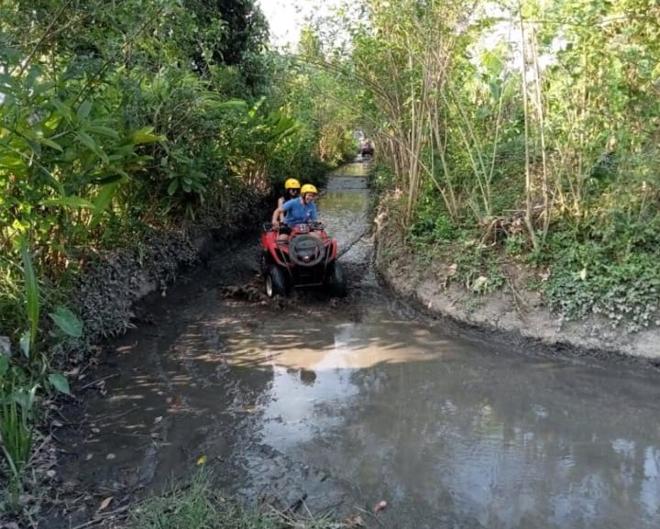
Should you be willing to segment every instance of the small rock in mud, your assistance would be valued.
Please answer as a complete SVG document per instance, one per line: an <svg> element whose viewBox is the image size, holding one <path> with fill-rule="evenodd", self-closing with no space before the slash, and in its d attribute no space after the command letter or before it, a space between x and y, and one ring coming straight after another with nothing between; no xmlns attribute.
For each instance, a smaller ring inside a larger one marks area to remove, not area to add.
<svg viewBox="0 0 660 529"><path fill-rule="evenodd" d="M253 284L247 284L249 285L232 286L228 286L220 288L220 293L224 298L228 298L249 301L260 301L265 299L265 294L262 293L260 288Z"/></svg>
<svg viewBox="0 0 660 529"><path fill-rule="evenodd" d="M344 526L348 529L355 529L365 527L364 521L361 515L357 514L350 516L343 521Z"/></svg>

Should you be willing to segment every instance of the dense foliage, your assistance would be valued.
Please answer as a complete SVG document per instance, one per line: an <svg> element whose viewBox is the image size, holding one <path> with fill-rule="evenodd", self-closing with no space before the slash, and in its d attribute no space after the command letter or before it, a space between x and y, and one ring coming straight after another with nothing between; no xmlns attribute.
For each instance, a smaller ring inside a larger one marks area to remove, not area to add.
<svg viewBox="0 0 660 529"><path fill-rule="evenodd" d="M231 221L232 203L261 200L289 176L315 181L331 165L340 161L354 147L346 126L318 91L334 79L320 70L301 67L296 59L267 50L268 25L254 0L177 0L108 2L103 0L16 0L0 3L0 313L0 420L6 469L15 485L30 454L31 424L39 387L68 391L65 380L52 370L47 347L61 337L79 337L85 332L67 297L68 288L86 265L108 250L139 242L149 230L180 229L191 223L218 226Z"/></svg>
<svg viewBox="0 0 660 529"><path fill-rule="evenodd" d="M541 286L550 304L570 317L600 313L635 330L652 323L657 312L660 280L660 218L658 214L660 176L658 66L660 51L660 10L656 2L645 0L554 0L547 2L528 0L518 3L479 1L466 6L463 2L428 0L366 1L364 16L356 20L353 12L343 23L352 39L342 71L344 78L362 88L364 125L377 137L381 160L392 174L392 184L402 192L401 204L410 238L420 252L459 264L456 275L470 286L478 278L493 287L504 284L497 264L510 260L536 265Z"/></svg>

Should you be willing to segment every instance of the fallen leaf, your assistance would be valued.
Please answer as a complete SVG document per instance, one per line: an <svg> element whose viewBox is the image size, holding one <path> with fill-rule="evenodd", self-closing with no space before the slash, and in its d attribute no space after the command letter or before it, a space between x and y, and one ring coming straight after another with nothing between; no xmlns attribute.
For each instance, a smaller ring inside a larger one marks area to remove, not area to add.
<svg viewBox="0 0 660 529"><path fill-rule="evenodd" d="M382 500L376 504L373 509L373 512L376 513L380 512L386 509L388 505L386 501Z"/></svg>
<svg viewBox="0 0 660 529"><path fill-rule="evenodd" d="M55 427L59 428L63 427L63 425L60 421L56 420L53 420L51 424Z"/></svg>
<svg viewBox="0 0 660 529"><path fill-rule="evenodd" d="M471 288L475 292L482 292L486 287L489 281L487 277L483 276L479 276L473 283Z"/></svg>
<svg viewBox="0 0 660 529"><path fill-rule="evenodd" d="M54 478L56 474L55 470L48 470L46 473L47 476L51 478Z"/></svg>
<svg viewBox="0 0 660 529"><path fill-rule="evenodd" d="M159 416L154 419L154 424L157 424L161 422L163 418L162 416Z"/></svg>
<svg viewBox="0 0 660 529"><path fill-rule="evenodd" d="M198 467L199 466L204 465L207 461L207 456L205 455L203 455L198 458L196 463Z"/></svg>
<svg viewBox="0 0 660 529"><path fill-rule="evenodd" d="M92 453L88 453L85 458L86 461L89 461L94 457Z"/></svg>
<svg viewBox="0 0 660 529"><path fill-rule="evenodd" d="M116 456L114 453L110 453L106 455L106 459L109 460L113 460L117 457Z"/></svg>
<svg viewBox="0 0 660 529"><path fill-rule="evenodd" d="M109 506L113 499L113 497L106 497L101 503L98 509L99 512L104 510Z"/></svg>
<svg viewBox="0 0 660 529"><path fill-rule="evenodd" d="M361 515L355 514L350 516L344 520L344 526L348 529L355 529L365 527L364 521Z"/></svg>

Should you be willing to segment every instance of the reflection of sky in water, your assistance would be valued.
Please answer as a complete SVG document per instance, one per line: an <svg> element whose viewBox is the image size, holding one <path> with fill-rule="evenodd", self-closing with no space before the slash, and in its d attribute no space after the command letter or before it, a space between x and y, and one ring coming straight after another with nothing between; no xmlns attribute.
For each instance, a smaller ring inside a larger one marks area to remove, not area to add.
<svg viewBox="0 0 660 529"><path fill-rule="evenodd" d="M321 405L325 408L335 406L342 406L345 399L357 394L357 388L351 384L348 356L353 354L353 349L347 345L352 336L351 329L355 324L338 325L333 347L316 362L311 363L302 371L273 365L274 377L271 385L268 404L264 417L263 438L280 450L295 443L311 440L316 433L333 425L340 425L340 415L329 416L316 413L316 407ZM314 374L306 377L307 373Z"/></svg>
<svg viewBox="0 0 660 529"><path fill-rule="evenodd" d="M329 323L334 330L333 346L310 354L309 362L293 368L280 356L286 367L273 365L274 377L265 404L262 440L277 449L331 471L335 475L390 499L401 516L423 517L435 509L451 511L458 519L473 520L486 528L635 528L658 527L660 523L660 457L658 447L644 445L594 424L591 435L587 424L580 424L581 406L566 410L551 397L536 401L533 387L516 394L516 380L509 387L502 380L511 366L486 368L487 374L501 381L489 390L489 380L472 371L475 359L465 356L461 346L437 338L421 327L389 319L375 309L363 323ZM489 397L490 391L495 395L504 388L520 399L512 411ZM394 345L378 347L372 343L375 335Z"/></svg>
<svg viewBox="0 0 660 529"><path fill-rule="evenodd" d="M652 517L657 514L660 502L660 482L658 479L658 448L646 447L644 454L644 478L641 491L641 500L646 509L647 514Z"/></svg>

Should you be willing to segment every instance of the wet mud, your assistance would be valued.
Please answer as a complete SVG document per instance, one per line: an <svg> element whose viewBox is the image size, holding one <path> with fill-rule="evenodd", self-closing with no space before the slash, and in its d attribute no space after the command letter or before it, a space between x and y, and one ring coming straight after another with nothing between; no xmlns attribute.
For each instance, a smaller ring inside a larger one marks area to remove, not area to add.
<svg viewBox="0 0 660 529"><path fill-rule="evenodd" d="M320 206L321 216L347 252L341 258L350 274L349 298L336 301L319 292L298 292L289 300L265 300L257 272L257 238L226 249L162 298L155 297L143 308L141 325L110 345L96 377L103 382L83 390L85 425L61 434L69 452L60 466L64 482L93 498L60 524L66 528L92 516L94 502L112 495L119 502L160 490L170 479L194 473L202 455L223 488L249 502L267 501L285 508L303 505L314 513L333 512L339 517L367 511L384 499L389 507L375 516L364 515L368 526L395 528L652 528L660 525L660 388L656 373L584 359L563 359L528 351L523 345L469 331L427 317L391 296L378 282L370 265L372 248L366 166L353 163L331 176Z"/></svg>

